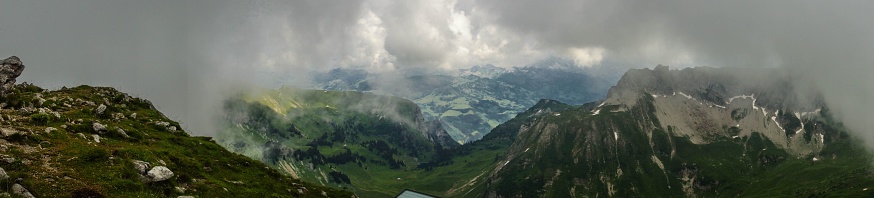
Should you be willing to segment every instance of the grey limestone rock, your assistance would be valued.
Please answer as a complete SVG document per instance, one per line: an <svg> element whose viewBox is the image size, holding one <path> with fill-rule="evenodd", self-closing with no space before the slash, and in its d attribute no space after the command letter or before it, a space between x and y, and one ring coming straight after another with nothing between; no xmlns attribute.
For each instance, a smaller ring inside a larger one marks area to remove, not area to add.
<svg viewBox="0 0 874 198"><path fill-rule="evenodd" d="M8 93L13 87L16 81L16 78L21 75L25 67L17 56L12 56L8 58L0 61L0 97L5 97L6 93Z"/></svg>
<svg viewBox="0 0 874 198"><path fill-rule="evenodd" d="M168 168L164 166L156 166L147 172L147 178L152 182L158 182L167 180L173 177L174 173Z"/></svg>

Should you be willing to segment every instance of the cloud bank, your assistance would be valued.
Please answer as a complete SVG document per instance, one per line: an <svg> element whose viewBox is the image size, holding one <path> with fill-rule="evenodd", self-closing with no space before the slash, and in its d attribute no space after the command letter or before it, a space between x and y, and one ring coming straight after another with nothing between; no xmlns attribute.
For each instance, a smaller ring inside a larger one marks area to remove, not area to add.
<svg viewBox="0 0 874 198"><path fill-rule="evenodd" d="M258 81L257 72L283 73L293 76L292 84L306 84L309 80L308 71L345 67L363 68L378 72L412 71L423 72L451 70L481 64L493 64L505 67L525 65L551 56L570 59L583 66L614 62L649 67L659 64L682 66L704 65L723 67L777 67L789 69L799 84L822 90L827 103L859 135L874 142L874 126L870 112L874 112L874 81L868 77L874 73L874 33L872 3L863 1L765 1L733 2L661 1L655 2L619 1L420 0L408 1L362 0L336 2L314 1L233 1L225 0L163 1L112 1L106 0L54 1L0 0L0 56L18 55L29 66L20 79L50 87L71 86L79 84L113 86L151 100L174 119L181 119L194 134L211 134L208 121L217 98L227 90Z"/></svg>

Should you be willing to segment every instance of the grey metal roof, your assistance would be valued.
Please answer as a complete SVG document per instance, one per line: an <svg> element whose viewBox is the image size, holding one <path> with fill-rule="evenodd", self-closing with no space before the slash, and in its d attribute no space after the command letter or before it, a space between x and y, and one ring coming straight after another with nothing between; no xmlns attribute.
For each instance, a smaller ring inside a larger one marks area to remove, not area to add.
<svg viewBox="0 0 874 198"><path fill-rule="evenodd" d="M436 196L434 196L422 193L407 189L407 190L402 191L401 193L396 196L396 198L436 198Z"/></svg>

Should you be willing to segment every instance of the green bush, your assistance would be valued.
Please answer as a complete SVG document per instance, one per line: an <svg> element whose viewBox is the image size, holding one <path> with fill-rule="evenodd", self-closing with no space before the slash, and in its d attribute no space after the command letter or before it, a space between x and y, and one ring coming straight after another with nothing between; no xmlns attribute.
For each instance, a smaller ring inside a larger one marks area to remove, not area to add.
<svg viewBox="0 0 874 198"><path fill-rule="evenodd" d="M25 82L20 84L19 84L14 88L19 89L24 92L35 93L39 93L44 91L45 89L42 88L38 86Z"/></svg>
<svg viewBox="0 0 874 198"><path fill-rule="evenodd" d="M16 133L4 138L7 140L11 142L13 142L27 144L31 145L32 144L37 144L41 142L42 138L39 136L33 135L29 135L22 133Z"/></svg>
<svg viewBox="0 0 874 198"><path fill-rule="evenodd" d="M101 198L106 196L98 190L93 188L88 187L84 187L79 189L72 192L71 193L71 197L76 198L86 198L84 197L93 198Z"/></svg>
<svg viewBox="0 0 874 198"><path fill-rule="evenodd" d="M45 125L49 123L52 119L53 118L49 115L44 113L38 113L36 114L32 114L30 117L32 123L38 125Z"/></svg>
<svg viewBox="0 0 874 198"><path fill-rule="evenodd" d="M72 124L68 126L67 130L79 133L85 133L93 131L92 125L90 124L81 123L79 124Z"/></svg>
<svg viewBox="0 0 874 198"><path fill-rule="evenodd" d="M92 148L83 152L79 159L81 159L86 162L98 162L106 160L109 158L110 154L106 149L98 148Z"/></svg>

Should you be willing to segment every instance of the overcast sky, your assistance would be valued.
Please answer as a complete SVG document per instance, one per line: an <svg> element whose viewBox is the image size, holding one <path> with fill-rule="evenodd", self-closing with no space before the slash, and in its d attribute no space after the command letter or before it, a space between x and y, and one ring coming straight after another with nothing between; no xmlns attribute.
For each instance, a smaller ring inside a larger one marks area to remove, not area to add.
<svg viewBox="0 0 874 198"><path fill-rule="evenodd" d="M580 66L595 65L605 61L630 63L645 67L657 65L702 65L722 67L787 67L807 84L822 90L828 103L846 119L849 125L865 136L874 137L872 117L874 94L874 57L874 4L870 1L747 1L740 2L702 1L610 1L552 0L530 1L508 0L443 1L297 1L163 0L145 1L123 0L88 0L66 1L0 0L0 57L18 55L27 66L20 80L51 88L84 84L116 87L137 96L149 99L172 118L181 120L194 134L211 134L208 122L218 94L230 87L238 87L254 81L255 71L270 71L301 74L305 71L339 67L359 67L379 71L411 69L424 70L449 70L479 64L493 64L504 67L519 66L552 56L575 60ZM299 75L301 84L309 76Z"/></svg>

